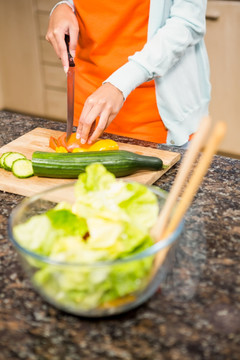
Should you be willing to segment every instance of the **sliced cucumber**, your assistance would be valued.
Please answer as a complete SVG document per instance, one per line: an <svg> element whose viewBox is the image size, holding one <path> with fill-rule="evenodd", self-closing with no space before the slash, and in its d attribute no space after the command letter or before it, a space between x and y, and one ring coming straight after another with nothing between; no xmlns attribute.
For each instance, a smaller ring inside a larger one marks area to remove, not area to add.
<svg viewBox="0 0 240 360"><path fill-rule="evenodd" d="M19 178L27 178L33 176L34 174L31 160L29 160L25 158L26 159L18 159L13 162L12 167L12 171L15 176Z"/></svg>
<svg viewBox="0 0 240 360"><path fill-rule="evenodd" d="M12 152L6 152L2 154L0 158L0 167L4 168L3 164L5 157L11 153Z"/></svg>
<svg viewBox="0 0 240 360"><path fill-rule="evenodd" d="M12 169L12 165L15 160L20 159L26 159L26 156L20 153L16 152L12 152L6 156L5 157L3 161L3 165L4 169L11 171Z"/></svg>

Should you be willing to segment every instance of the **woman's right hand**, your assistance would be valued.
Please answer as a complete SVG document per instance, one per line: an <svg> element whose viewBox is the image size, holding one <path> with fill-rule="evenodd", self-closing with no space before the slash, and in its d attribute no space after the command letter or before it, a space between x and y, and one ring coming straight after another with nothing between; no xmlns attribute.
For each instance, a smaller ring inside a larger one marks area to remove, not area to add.
<svg viewBox="0 0 240 360"><path fill-rule="evenodd" d="M79 28L77 19L71 8L65 4L59 4L54 10L50 17L49 24L46 36L46 40L50 42L54 49L57 55L61 60L65 73L67 73L69 65L67 50L65 40L65 35L68 34L70 39L69 44L69 49L72 56L75 57L75 51L77 44L79 32Z"/></svg>

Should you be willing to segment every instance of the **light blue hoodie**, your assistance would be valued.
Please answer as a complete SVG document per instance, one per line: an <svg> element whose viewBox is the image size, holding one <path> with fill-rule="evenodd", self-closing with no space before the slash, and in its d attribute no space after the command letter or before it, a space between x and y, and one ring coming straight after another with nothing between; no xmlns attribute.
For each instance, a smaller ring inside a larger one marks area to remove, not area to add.
<svg viewBox="0 0 240 360"><path fill-rule="evenodd" d="M208 107L210 99L209 65L208 58L203 38L205 33L206 27L205 17L207 0L150 0L150 8L148 28L148 40L143 49L130 56L127 63L114 72L105 82L110 82L122 91L126 100L130 92L144 82L154 79L156 87L156 96L159 113L168 131L167 144L180 146L187 142L190 134L196 131L202 117L208 114Z"/></svg>

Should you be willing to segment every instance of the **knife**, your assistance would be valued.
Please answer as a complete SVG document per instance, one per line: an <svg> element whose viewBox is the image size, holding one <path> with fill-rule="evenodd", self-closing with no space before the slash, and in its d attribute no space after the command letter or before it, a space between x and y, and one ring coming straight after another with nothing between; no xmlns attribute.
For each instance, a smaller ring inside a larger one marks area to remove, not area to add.
<svg viewBox="0 0 240 360"><path fill-rule="evenodd" d="M74 92L75 72L75 65L74 60L70 53L69 48L69 35L65 35L65 40L67 48L69 64L69 69L67 73L67 133L66 140L68 141L70 136L72 133L73 126L74 106Z"/></svg>

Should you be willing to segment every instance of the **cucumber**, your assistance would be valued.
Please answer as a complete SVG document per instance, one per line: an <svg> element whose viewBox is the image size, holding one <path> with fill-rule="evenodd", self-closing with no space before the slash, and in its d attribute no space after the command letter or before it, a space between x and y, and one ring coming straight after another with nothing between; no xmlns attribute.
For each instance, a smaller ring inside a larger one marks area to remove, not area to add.
<svg viewBox="0 0 240 360"><path fill-rule="evenodd" d="M163 169L163 163L161 159L157 157L154 157L139 155L132 152L121 150L111 150L109 151L102 151L75 153L54 153L37 151L33 153L32 160L34 175L53 178L77 178L80 173L84 172L86 167L90 164L98 162L103 164L107 170L113 173L116 177L120 177L130 175L140 170L151 170L155 171Z"/></svg>
<svg viewBox="0 0 240 360"><path fill-rule="evenodd" d="M31 160L25 159L27 158L21 158L23 159L18 159L13 162L12 167L12 172L16 177L21 178L26 178L30 177L34 175L33 170L32 164Z"/></svg>
<svg viewBox="0 0 240 360"><path fill-rule="evenodd" d="M12 165L15 160L20 159L26 159L26 156L20 153L16 152L11 152L6 156L5 157L3 161L3 165L4 169L9 170L7 171L11 171L12 169Z"/></svg>
<svg viewBox="0 0 240 360"><path fill-rule="evenodd" d="M0 167L3 168L4 168L3 164L5 157L11 153L12 152L6 152L2 154L0 158Z"/></svg>

